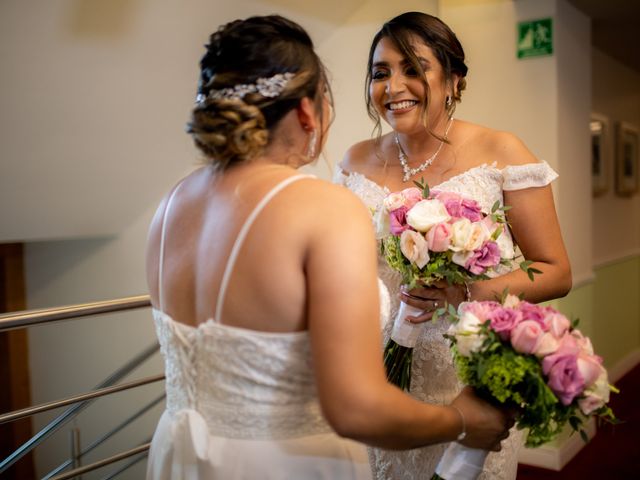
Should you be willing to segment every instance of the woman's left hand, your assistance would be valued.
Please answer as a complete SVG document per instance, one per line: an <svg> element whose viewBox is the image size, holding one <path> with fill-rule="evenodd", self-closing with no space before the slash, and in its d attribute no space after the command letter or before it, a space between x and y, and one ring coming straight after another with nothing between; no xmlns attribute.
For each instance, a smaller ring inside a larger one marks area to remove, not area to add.
<svg viewBox="0 0 640 480"><path fill-rule="evenodd" d="M409 290L402 289L399 295L401 301L416 308L424 310L422 314L418 316L409 316L405 319L412 323L422 323L431 320L436 310L445 307L446 304L453 305L455 308L466 299L466 287L463 285L449 285L446 281L442 281L429 286L419 286Z"/></svg>

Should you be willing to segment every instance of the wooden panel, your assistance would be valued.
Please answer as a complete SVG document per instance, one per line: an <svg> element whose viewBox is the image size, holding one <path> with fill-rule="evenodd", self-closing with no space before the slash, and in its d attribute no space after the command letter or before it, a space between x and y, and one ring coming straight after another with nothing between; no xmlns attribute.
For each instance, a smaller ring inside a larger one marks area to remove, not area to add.
<svg viewBox="0 0 640 480"><path fill-rule="evenodd" d="M8 388L0 388L0 413L31 406L30 383L28 357L28 334L26 329L0 333L0 384ZM0 312L8 312L26 309L26 303L22 244L0 244ZM0 425L0 458L4 458L32 436L31 419L23 420ZM35 478L32 454L28 454L13 467L2 475L3 479L18 479L23 480Z"/></svg>

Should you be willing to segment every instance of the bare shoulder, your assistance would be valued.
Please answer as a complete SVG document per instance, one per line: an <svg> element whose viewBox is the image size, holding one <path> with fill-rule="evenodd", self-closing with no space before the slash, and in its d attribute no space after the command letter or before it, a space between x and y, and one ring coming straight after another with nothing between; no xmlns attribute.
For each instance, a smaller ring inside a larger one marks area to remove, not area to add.
<svg viewBox="0 0 640 480"><path fill-rule="evenodd" d="M367 139L353 145L348 149L339 165L345 172L351 172L360 171L370 163L372 157L375 158L377 143L375 139Z"/></svg>
<svg viewBox="0 0 640 480"><path fill-rule="evenodd" d="M503 168L510 166L538 163L539 161L533 154L519 137L510 132L487 129L485 145L488 151L497 163L499 168Z"/></svg>

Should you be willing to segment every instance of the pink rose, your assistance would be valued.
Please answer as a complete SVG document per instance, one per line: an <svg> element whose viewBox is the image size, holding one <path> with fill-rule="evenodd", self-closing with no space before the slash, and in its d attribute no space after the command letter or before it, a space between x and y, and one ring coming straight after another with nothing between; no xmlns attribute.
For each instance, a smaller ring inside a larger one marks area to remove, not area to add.
<svg viewBox="0 0 640 480"><path fill-rule="evenodd" d="M491 323L490 322L491 329L495 331L503 341L509 340L512 329L522 320L522 314L517 310L509 308L498 307L491 311L488 317Z"/></svg>
<svg viewBox="0 0 640 480"><path fill-rule="evenodd" d="M571 404L574 399L584 391L584 380L579 370L577 363L577 357L573 355L558 355L557 353L543 358L543 372L548 376L548 380L547 384L565 406Z"/></svg>
<svg viewBox="0 0 640 480"><path fill-rule="evenodd" d="M525 301L519 302L518 309L522 312L524 320L532 320L538 322L545 331L548 331L548 327L545 321L545 313L543 308Z"/></svg>
<svg viewBox="0 0 640 480"><path fill-rule="evenodd" d="M491 314L495 309L500 308L500 303L493 301L472 301L474 302L462 303L460 309L461 314L467 312L472 314L476 317L483 323L488 320Z"/></svg>
<svg viewBox="0 0 640 480"><path fill-rule="evenodd" d="M560 343L556 337L550 332L544 332L540 338L533 352L533 354L539 358L542 358L557 352L560 345Z"/></svg>
<svg viewBox="0 0 640 480"><path fill-rule="evenodd" d="M575 338L568 332L559 339L559 344L558 349L555 354L558 355L569 355L577 357L580 353L580 348Z"/></svg>
<svg viewBox="0 0 640 480"><path fill-rule="evenodd" d="M535 350L541 337L544 333L539 323L531 320L522 320L515 326L511 332L511 344L515 351L526 354L532 354Z"/></svg>
<svg viewBox="0 0 640 480"><path fill-rule="evenodd" d="M494 267L500 262L500 253L498 245L492 241L488 241L481 248L473 252L473 253L467 261L464 267L472 273L477 275L485 273L487 269Z"/></svg>
<svg viewBox="0 0 640 480"><path fill-rule="evenodd" d="M426 234L426 239L429 250L436 252L442 252L447 251L450 245L451 245L452 231L450 224L446 223L440 223L433 226Z"/></svg>
<svg viewBox="0 0 640 480"><path fill-rule="evenodd" d="M570 324L569 320L563 315L553 309L549 309L549 311L545 318L544 322L550 331L556 338L560 338L569 330Z"/></svg>
<svg viewBox="0 0 640 480"><path fill-rule="evenodd" d="M404 206L394 210L389 213L390 226L390 230L393 235L400 235L404 231L408 229L409 227L406 222L406 215L408 208Z"/></svg>
<svg viewBox="0 0 640 480"><path fill-rule="evenodd" d="M577 357L577 365L586 387L590 387L599 377L604 369L602 366L602 360L599 356L586 355L582 354Z"/></svg>
<svg viewBox="0 0 640 480"><path fill-rule="evenodd" d="M442 202L450 215L456 218L466 218L473 222L481 221L483 217L479 204L474 200L466 198L452 192L438 192L434 197Z"/></svg>
<svg viewBox="0 0 640 480"><path fill-rule="evenodd" d="M594 355L594 352L592 344L589 338L585 336L578 330L571 330L571 337L575 340L577 345L581 352L587 355Z"/></svg>
<svg viewBox="0 0 640 480"><path fill-rule="evenodd" d="M401 191L401 193L404 198L404 205L407 209L411 209L414 205L423 199L423 195L421 190L415 187L410 187L412 188L407 188Z"/></svg>

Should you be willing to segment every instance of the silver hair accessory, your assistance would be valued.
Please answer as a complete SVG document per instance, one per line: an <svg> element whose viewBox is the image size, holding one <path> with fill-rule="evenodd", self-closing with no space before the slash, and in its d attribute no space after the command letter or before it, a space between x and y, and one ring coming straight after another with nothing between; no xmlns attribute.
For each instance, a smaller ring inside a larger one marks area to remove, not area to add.
<svg viewBox="0 0 640 480"><path fill-rule="evenodd" d="M264 77L258 78L256 82L252 84L238 84L231 88L225 88L217 90L210 90L207 94L199 93L196 97L196 104L203 103L207 98L215 100L220 99L232 99L236 100L243 99L247 94L254 93L260 93L262 96L272 98L279 96L283 91L289 81L296 76L294 73L288 72L274 75L270 77Z"/></svg>
<svg viewBox="0 0 640 480"><path fill-rule="evenodd" d="M309 159L313 159L315 156L316 151L317 147L317 141L318 137L317 133L317 129L314 128L309 134L308 146L307 147L306 155Z"/></svg>

